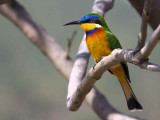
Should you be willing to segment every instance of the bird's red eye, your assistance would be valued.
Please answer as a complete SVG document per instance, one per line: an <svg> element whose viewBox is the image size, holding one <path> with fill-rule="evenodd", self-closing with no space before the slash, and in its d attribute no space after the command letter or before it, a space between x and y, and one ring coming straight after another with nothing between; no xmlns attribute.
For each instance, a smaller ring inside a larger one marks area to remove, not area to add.
<svg viewBox="0 0 160 120"><path fill-rule="evenodd" d="M89 19L90 24L93 20L91 19Z"/></svg>

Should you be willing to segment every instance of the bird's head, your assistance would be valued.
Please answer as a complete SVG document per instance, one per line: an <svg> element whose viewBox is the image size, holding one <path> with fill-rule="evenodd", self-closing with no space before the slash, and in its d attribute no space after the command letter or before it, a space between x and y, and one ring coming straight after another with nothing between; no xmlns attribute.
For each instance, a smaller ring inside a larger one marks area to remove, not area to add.
<svg viewBox="0 0 160 120"><path fill-rule="evenodd" d="M92 30L96 28L100 28L101 27L105 29L107 28L107 26L103 17L98 14L94 13L91 13L82 17L81 18L80 20L71 22L64 25L64 26L69 25L74 25L79 24L82 29L87 32L88 31Z"/></svg>

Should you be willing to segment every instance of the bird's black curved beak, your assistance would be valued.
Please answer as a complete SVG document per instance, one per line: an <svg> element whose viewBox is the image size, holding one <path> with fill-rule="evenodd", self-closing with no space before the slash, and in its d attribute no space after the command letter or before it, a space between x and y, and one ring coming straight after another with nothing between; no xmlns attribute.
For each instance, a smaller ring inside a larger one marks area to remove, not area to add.
<svg viewBox="0 0 160 120"><path fill-rule="evenodd" d="M68 23L63 25L63 26L70 25L74 25L81 24L81 21L75 21Z"/></svg>

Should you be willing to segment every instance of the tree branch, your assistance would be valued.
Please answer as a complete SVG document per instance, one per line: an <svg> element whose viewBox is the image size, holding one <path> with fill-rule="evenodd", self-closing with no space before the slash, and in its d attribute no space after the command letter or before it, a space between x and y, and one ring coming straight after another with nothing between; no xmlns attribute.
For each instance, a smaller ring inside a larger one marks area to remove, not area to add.
<svg viewBox="0 0 160 120"><path fill-rule="evenodd" d="M74 63L70 60L66 59L65 54L65 52L51 36L47 34L43 28L35 22L23 7L22 5L21 5L17 2L13 0L11 3L4 5L0 6L0 13L4 15L6 17L18 27L31 41L32 42L41 50L44 55L49 58L49 59L62 74L65 78L69 79L70 74L73 64ZM59 58L59 60L56 59ZM61 69L64 68L66 69Z"/></svg>
<svg viewBox="0 0 160 120"><path fill-rule="evenodd" d="M70 59L69 54L72 44L74 38L77 33L77 31L74 31L71 37L72 38L67 39L68 41L68 45L66 51L66 58L69 59Z"/></svg>
<svg viewBox="0 0 160 120"><path fill-rule="evenodd" d="M159 72L160 70L160 65L154 64L150 62L145 62L141 65L139 66L143 69L146 69L152 71Z"/></svg>
<svg viewBox="0 0 160 120"><path fill-rule="evenodd" d="M108 11L113 8L114 0L95 0L92 8L92 13L97 13L103 16L104 16L104 14Z"/></svg>
<svg viewBox="0 0 160 120"><path fill-rule="evenodd" d="M141 52L138 52L135 56L136 59L142 60L147 58L151 53L153 49L154 49L158 42L160 37L160 24L155 31L153 33L151 37L151 38L147 43L140 51Z"/></svg>
<svg viewBox="0 0 160 120"><path fill-rule="evenodd" d="M138 43L136 48L137 50L141 49L144 45L146 40L147 34L147 23L149 19L150 9L152 1L153 0L145 0L145 4L143 10L142 17L141 30L138 35Z"/></svg>

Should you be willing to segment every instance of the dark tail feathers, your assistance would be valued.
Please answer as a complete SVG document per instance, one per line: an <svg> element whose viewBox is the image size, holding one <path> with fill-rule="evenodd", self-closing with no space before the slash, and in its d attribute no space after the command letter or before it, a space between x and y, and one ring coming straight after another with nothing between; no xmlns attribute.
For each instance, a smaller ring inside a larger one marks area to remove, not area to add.
<svg viewBox="0 0 160 120"><path fill-rule="evenodd" d="M137 111L142 111L143 109L143 108L138 101L135 96L132 96L131 98L127 100L128 109L132 112Z"/></svg>

